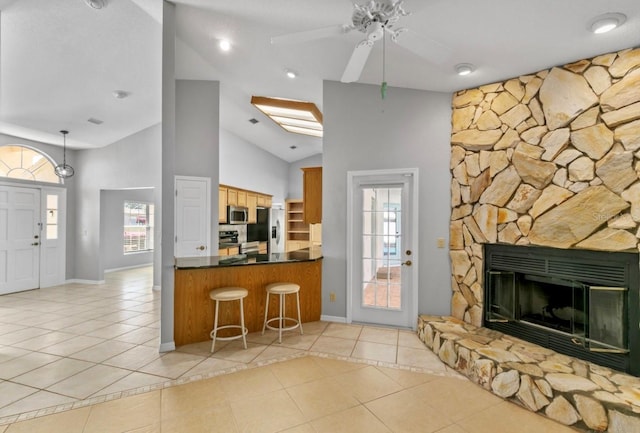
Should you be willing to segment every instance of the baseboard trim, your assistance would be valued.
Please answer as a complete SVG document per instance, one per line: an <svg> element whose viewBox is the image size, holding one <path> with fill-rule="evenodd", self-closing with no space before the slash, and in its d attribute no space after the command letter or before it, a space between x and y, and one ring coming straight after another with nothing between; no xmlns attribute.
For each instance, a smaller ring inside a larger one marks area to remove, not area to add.
<svg viewBox="0 0 640 433"><path fill-rule="evenodd" d="M105 269L104 272L105 273L115 272L124 270L128 270L133 269L146 267L153 266L153 263L144 263L146 264L141 264L116 268L109 269Z"/></svg>
<svg viewBox="0 0 640 433"><path fill-rule="evenodd" d="M347 319L344 317L335 316L321 315L321 320L324 321L342 323L347 323Z"/></svg>
<svg viewBox="0 0 640 433"><path fill-rule="evenodd" d="M104 284L106 280L94 280L76 279L69 279L71 280L66 280L65 284L71 283L88 284L95 285Z"/></svg>
<svg viewBox="0 0 640 433"><path fill-rule="evenodd" d="M164 352L168 352L173 351L176 349L174 340L173 342L172 340L171 342L161 343L159 347L159 352L163 353Z"/></svg>

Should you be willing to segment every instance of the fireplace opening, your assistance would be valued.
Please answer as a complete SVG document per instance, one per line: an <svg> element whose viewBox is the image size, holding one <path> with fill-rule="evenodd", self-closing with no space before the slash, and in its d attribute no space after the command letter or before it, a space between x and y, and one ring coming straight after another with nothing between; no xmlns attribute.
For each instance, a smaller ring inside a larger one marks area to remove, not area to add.
<svg viewBox="0 0 640 433"><path fill-rule="evenodd" d="M640 366L631 364L630 360L640 355L638 333L632 331L638 327L638 253L616 253L493 244L486 244L485 249L485 305L484 326L521 338L565 354L640 376Z"/></svg>

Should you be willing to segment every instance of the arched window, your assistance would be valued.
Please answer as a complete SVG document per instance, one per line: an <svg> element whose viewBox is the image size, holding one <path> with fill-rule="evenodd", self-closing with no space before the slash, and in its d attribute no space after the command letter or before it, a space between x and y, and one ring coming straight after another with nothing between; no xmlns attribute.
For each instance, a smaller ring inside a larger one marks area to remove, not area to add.
<svg viewBox="0 0 640 433"><path fill-rule="evenodd" d="M37 150L29 147L18 145L6 145L0 147L0 176L9 178L54 183L62 183L62 181L55 173L54 168L54 164L48 156Z"/></svg>

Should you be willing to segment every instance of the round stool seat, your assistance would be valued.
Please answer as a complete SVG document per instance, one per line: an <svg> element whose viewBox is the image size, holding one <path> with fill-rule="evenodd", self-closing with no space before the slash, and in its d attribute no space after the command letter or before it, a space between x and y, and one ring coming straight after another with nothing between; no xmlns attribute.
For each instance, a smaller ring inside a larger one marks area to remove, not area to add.
<svg viewBox="0 0 640 433"><path fill-rule="evenodd" d="M290 294L299 292L300 288L299 284L291 283L271 283L266 286L267 293L274 294Z"/></svg>
<svg viewBox="0 0 640 433"><path fill-rule="evenodd" d="M209 295L212 300L227 301L235 300L243 298L248 296L248 290L244 288L238 287L224 287L216 289L210 291Z"/></svg>

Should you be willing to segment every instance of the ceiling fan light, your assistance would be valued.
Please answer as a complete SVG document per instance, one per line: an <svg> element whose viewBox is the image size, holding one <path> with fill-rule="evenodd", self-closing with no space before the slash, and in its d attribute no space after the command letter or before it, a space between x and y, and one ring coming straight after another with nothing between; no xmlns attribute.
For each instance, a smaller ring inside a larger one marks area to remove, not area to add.
<svg viewBox="0 0 640 433"><path fill-rule="evenodd" d="M223 51L225 52L230 51L231 47L231 44L229 40L225 39L221 39L219 42L219 48Z"/></svg>
<svg viewBox="0 0 640 433"><path fill-rule="evenodd" d="M589 30L596 34L600 34L608 32L622 25L626 20L626 15L619 13L608 13L596 17L592 19L589 26Z"/></svg>
<svg viewBox="0 0 640 433"><path fill-rule="evenodd" d="M467 63L462 63L455 66L455 69L458 75L463 76L469 75L475 71L475 67L473 64Z"/></svg>

